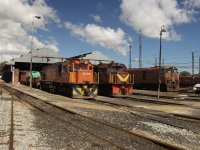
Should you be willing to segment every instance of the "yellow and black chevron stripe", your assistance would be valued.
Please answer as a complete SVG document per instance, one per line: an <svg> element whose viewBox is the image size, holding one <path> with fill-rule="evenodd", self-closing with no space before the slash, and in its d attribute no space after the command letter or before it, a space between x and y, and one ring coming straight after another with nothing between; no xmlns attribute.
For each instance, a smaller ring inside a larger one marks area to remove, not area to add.
<svg viewBox="0 0 200 150"><path fill-rule="evenodd" d="M124 77L119 74L117 74L117 78L118 77L120 81L124 82L128 81L130 75L128 74Z"/></svg>
<svg viewBox="0 0 200 150"><path fill-rule="evenodd" d="M86 84L71 84L72 91L72 95L74 96L78 96L79 95L84 96L84 89L87 89L88 93L88 96L97 95L98 89L98 85L96 84L84 85Z"/></svg>

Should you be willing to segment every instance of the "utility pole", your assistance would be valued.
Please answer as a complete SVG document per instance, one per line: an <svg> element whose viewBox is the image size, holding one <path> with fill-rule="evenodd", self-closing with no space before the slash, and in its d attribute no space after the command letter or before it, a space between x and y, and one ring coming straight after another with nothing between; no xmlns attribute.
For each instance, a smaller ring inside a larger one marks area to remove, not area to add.
<svg viewBox="0 0 200 150"><path fill-rule="evenodd" d="M139 68L142 68L142 39L141 41L142 36L141 29L139 32Z"/></svg>
<svg viewBox="0 0 200 150"><path fill-rule="evenodd" d="M129 70L131 67L131 44L129 47Z"/></svg>
<svg viewBox="0 0 200 150"><path fill-rule="evenodd" d="M199 58L199 76L200 74L200 56Z"/></svg>
<svg viewBox="0 0 200 150"><path fill-rule="evenodd" d="M193 84L194 86L194 51L192 51L192 72Z"/></svg>
<svg viewBox="0 0 200 150"><path fill-rule="evenodd" d="M161 26L160 35L160 44L159 57L159 66L158 75L159 73L158 80L158 100L160 98L160 94L161 82L161 58L162 54L161 56L162 49L162 45L161 47L162 41L162 33L165 32L166 32L165 27L165 25L163 25Z"/></svg>

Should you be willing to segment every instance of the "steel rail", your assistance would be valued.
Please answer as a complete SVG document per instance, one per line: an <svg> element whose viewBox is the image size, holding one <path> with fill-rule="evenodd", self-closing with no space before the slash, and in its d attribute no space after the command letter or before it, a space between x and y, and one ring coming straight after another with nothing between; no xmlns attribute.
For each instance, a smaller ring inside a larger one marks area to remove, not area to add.
<svg viewBox="0 0 200 150"><path fill-rule="evenodd" d="M96 134L93 133L76 125L59 117L55 116L55 115L48 112L38 106L37 106L32 103L29 103L31 102L26 100L29 99L33 98L43 102L54 107L61 109L70 113L75 114L80 116L81 115L77 113L69 110L64 109L59 107L45 102L41 100L26 94L21 92L22 91L19 91L12 89L8 87L6 87L6 89L7 91L12 93L13 94L14 94L19 98L23 99L26 103L28 103L33 106L33 107L38 109L43 112L55 118L64 123L68 123L72 126L85 132L89 134L102 140L103 141L108 143L122 150L125 150L125 148L118 145L109 141L110 140L106 140L106 139L96 135ZM9 149L12 150L14 149ZM19 93L16 93L17 92Z"/></svg>
<svg viewBox="0 0 200 150"><path fill-rule="evenodd" d="M13 117L14 119L14 110L13 106L14 108L13 104L14 98L12 94L11 103L11 116L10 129L9 142L9 150L13 150L14 149L13 146L13 141L14 143L13 139L14 133L13 135L14 126L14 122L13 124L14 120Z"/></svg>
<svg viewBox="0 0 200 150"><path fill-rule="evenodd" d="M126 133L134 135L143 139L145 139L154 143L157 145L158 145L164 148L171 149L176 149L181 150L185 148L172 144L174 143L171 143L163 141L157 140L149 136L143 135L141 132L137 131L131 132L128 130L112 124L107 122L104 122L100 120L90 117L84 115L68 109L64 109L58 106L56 106L52 104L45 101L45 102L43 101L45 103L46 103L58 108L70 113L75 114L84 118L91 120L95 122L97 122L103 125L105 125L112 128L122 131ZM29 97L31 97L40 101L42 101L43 100L41 100L39 99L30 95L28 95L24 93L22 93L22 92L15 89L11 89L13 90L28 96ZM113 143L114 146L116 146L121 149L125 149L124 148L117 145ZM63 121L63 122L67 122L66 121L60 118L56 118ZM48 114L48 112L46 112L46 111L42 109L37 107L39 109L47 113ZM105 141L108 142L106 139L103 139ZM97 137L102 139L101 137L99 137L95 135ZM77 128L80 128L80 127L77 126ZM22 97L20 96L20 98L24 98ZM84 132L88 132L87 130ZM81 128L83 131L84 129ZM18 94L17 96L19 96ZM50 115L52 115L51 113ZM91 134L93 134L92 132Z"/></svg>

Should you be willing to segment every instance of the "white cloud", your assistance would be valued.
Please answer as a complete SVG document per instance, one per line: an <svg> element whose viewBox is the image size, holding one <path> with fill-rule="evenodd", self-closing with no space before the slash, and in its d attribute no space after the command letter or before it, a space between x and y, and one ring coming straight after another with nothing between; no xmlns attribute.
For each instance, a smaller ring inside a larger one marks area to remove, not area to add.
<svg viewBox="0 0 200 150"><path fill-rule="evenodd" d="M163 37L168 40L180 40L182 36L178 34L173 30L173 26L185 23L189 23L192 21L194 21L193 12L185 7L181 8L176 0L122 0L121 7L120 5L121 11L121 13L120 18L122 22L131 27L136 31L142 30L143 35L153 38L158 38L159 36L161 25L165 25L167 28L167 32L163 34ZM188 0L191 1L195 1L193 0Z"/></svg>
<svg viewBox="0 0 200 150"><path fill-rule="evenodd" d="M102 21L101 17L98 15L92 15L91 13L90 17L92 17L96 22L101 23Z"/></svg>
<svg viewBox="0 0 200 150"><path fill-rule="evenodd" d="M110 49L123 55L126 55L128 50L128 39L129 39L127 35L125 34L123 30L119 28L115 30L111 28L107 27L106 28L93 24L87 24L86 26L82 25L77 25L73 24L70 22L65 22L64 24L65 28L71 31L71 34L88 43L89 44L103 47L109 49Z"/></svg>
<svg viewBox="0 0 200 150"><path fill-rule="evenodd" d="M186 0L182 3L184 3L185 7L196 8L200 8L200 0Z"/></svg>
<svg viewBox="0 0 200 150"><path fill-rule="evenodd" d="M44 0L37 0L33 1L27 0L6 0L4 1L0 1L0 7L1 5L0 14L0 52L1 56L0 57L0 61L8 60L9 59L13 57L16 57L16 55L20 55L26 53L30 51L31 39L31 31L33 16L37 16L38 15L42 17L43 18L39 19L39 20L35 18L34 23L34 35L37 29L47 30L46 28L46 24L53 22L59 24L60 22L59 18L58 18L55 10L47 5ZM49 42L41 42L34 36L33 49L43 46L41 47L50 47L54 49L56 51L58 51L58 48L55 42L47 41Z"/></svg>

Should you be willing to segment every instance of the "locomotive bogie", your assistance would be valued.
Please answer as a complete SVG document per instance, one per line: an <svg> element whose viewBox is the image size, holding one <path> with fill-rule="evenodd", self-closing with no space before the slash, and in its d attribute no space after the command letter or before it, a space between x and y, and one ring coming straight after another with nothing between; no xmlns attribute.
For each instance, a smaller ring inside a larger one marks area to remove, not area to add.
<svg viewBox="0 0 200 150"><path fill-rule="evenodd" d="M93 98L97 96L98 89L98 85L96 84L78 84L68 83L56 82L46 81L42 81L41 83L42 87L41 85L42 90L44 90L52 93L56 93L67 96L74 98Z"/></svg>

